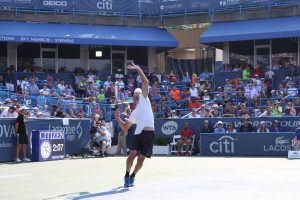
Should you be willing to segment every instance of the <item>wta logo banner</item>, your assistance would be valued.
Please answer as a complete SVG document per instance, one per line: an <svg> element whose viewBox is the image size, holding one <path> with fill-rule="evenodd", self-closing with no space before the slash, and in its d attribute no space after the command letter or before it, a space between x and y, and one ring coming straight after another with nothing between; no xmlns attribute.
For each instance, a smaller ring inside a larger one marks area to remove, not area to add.
<svg viewBox="0 0 300 200"><path fill-rule="evenodd" d="M162 125L161 130L164 135L170 135L174 134L177 130L178 129L178 125L177 122L173 121L168 121L166 122Z"/></svg>

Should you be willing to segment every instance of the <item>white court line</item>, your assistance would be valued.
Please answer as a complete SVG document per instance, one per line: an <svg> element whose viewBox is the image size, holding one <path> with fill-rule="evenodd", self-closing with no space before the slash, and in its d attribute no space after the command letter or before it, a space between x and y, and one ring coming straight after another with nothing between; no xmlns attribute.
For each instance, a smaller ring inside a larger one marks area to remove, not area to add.
<svg viewBox="0 0 300 200"><path fill-rule="evenodd" d="M31 174L13 174L11 175L0 175L0 179L3 178L11 178L23 176L27 176Z"/></svg>

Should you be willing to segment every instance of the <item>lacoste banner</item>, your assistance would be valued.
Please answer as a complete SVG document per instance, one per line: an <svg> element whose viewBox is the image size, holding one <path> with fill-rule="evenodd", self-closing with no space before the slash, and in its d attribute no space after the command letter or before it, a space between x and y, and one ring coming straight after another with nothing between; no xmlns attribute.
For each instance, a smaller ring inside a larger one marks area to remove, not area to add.
<svg viewBox="0 0 300 200"><path fill-rule="evenodd" d="M200 155L205 156L288 156L288 151L292 149L292 140L294 136L293 133L248 133L226 134L200 134Z"/></svg>

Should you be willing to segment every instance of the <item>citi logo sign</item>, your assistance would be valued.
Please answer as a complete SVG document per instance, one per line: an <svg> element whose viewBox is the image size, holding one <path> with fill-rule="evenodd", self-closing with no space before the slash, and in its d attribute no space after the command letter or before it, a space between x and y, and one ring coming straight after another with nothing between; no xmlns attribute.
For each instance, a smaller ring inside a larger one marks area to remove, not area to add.
<svg viewBox="0 0 300 200"><path fill-rule="evenodd" d="M176 132L178 128L178 124L174 121L169 121L165 123L162 126L161 130L163 134L167 135L171 135Z"/></svg>
<svg viewBox="0 0 300 200"><path fill-rule="evenodd" d="M102 0L97 3L97 8L100 10L112 10L113 8L113 1L111 0Z"/></svg>
<svg viewBox="0 0 300 200"><path fill-rule="evenodd" d="M43 1L43 5L46 6L62 6L66 7L68 5L67 1Z"/></svg>
<svg viewBox="0 0 300 200"><path fill-rule="evenodd" d="M209 147L210 147L210 151L213 153L234 153L234 145L235 139L233 137L229 136L222 136L222 137L217 140L219 141L212 142Z"/></svg>

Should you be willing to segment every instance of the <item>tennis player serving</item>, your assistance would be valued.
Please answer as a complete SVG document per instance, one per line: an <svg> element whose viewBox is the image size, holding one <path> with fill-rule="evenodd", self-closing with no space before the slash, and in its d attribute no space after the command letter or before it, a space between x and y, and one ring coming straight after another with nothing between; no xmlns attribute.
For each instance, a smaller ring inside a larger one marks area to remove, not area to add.
<svg viewBox="0 0 300 200"><path fill-rule="evenodd" d="M115 117L121 129L125 132L134 124L136 124L136 128L133 139L132 143L132 147L129 153L126 164L126 173L124 179L124 187L130 187L134 186L135 176L142 167L144 161L146 157L150 158L152 154L153 145L154 137L154 121L153 114L150 101L148 97L148 80L143 72L140 67L134 64L128 65L128 69L132 70L136 70L140 76L142 81L142 89L136 88L133 95L133 99L136 105L136 107L126 122L123 122L118 111L115 112ZM137 162L132 173L130 174L133 162L137 156Z"/></svg>

